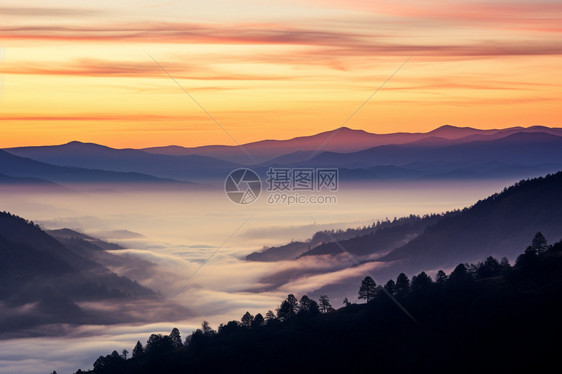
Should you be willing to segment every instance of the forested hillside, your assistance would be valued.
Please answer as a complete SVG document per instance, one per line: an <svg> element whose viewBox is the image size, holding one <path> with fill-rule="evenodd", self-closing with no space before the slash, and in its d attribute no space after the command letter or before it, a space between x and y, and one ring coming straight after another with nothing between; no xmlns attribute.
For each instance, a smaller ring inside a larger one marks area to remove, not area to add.
<svg viewBox="0 0 562 374"><path fill-rule="evenodd" d="M372 373L453 372L458 373L541 372L558 366L559 338L562 328L560 317L562 310L562 241L549 247L541 233L537 233L528 247L512 267L506 259L498 260L491 256L476 264L460 264L449 274L439 271L433 279L423 272L409 279L403 274L381 286L367 276L358 288L360 298L369 301L364 304L348 304L336 310L323 295L318 302L304 296L299 299L291 294L281 304L275 313L271 311L253 316L248 312L239 320L220 325L216 332L206 323L182 341L179 330L175 329L168 335L152 334L144 347L139 341L132 350L132 357L117 352L98 358L91 373L101 374L120 373L308 373Z"/></svg>

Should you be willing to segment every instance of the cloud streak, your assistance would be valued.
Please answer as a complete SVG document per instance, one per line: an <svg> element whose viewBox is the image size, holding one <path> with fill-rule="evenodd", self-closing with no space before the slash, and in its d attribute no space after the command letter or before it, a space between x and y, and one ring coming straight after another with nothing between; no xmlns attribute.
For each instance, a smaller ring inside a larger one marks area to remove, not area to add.
<svg viewBox="0 0 562 374"><path fill-rule="evenodd" d="M340 0L317 0L325 5L349 9L355 9L369 12L373 14L391 16L401 19L423 20L442 23L449 25L454 24L466 24L479 26L488 25L498 28L510 28L515 25L519 28L523 26L528 26L534 24L546 24L555 25L560 23L562 11L562 4L556 1L509 1L487 0L482 1L452 0L437 3L433 2L405 1L400 2L385 0L374 2L366 0L347 2Z"/></svg>
<svg viewBox="0 0 562 374"><path fill-rule="evenodd" d="M0 115L0 121L119 121L124 120L131 121L158 121L175 120L179 117L165 115L143 114L134 113L128 114L109 114L99 113L67 115L50 115L46 114L40 115L31 115L22 113L20 114L12 114Z"/></svg>
<svg viewBox="0 0 562 374"><path fill-rule="evenodd" d="M513 40L503 40L499 38L480 40L476 37L461 44L441 41L434 37L418 43L405 42L393 37L392 33L375 34L371 32L363 33L300 28L280 24L262 25L245 24L227 25L213 25L186 23L131 23L110 25L82 27L68 26L25 26L0 28L0 38L7 40L63 41L82 42L204 44L263 45L284 45L322 47L321 53L330 56L358 56L382 54L391 55L454 56L509 56L532 55L560 55L562 44L559 40L546 40L540 41L527 39ZM153 74L157 71L150 64L121 62L117 65L109 65L89 60L82 60L75 70L80 74L80 66L93 75L106 75ZM167 65L172 73L179 66ZM317 54L318 50L312 50L308 53ZM546 27L541 22L541 28Z"/></svg>
<svg viewBox="0 0 562 374"><path fill-rule="evenodd" d="M77 77L81 76L88 77L145 78L156 78L169 79L154 62L130 61L113 61L94 59L79 59L71 62L59 62L39 63L35 62L7 63L0 65L0 74L27 75L47 75ZM262 74L248 74L217 72L205 66L176 61L165 62L166 68L176 79L224 81L252 81L298 79L297 76Z"/></svg>
<svg viewBox="0 0 562 374"><path fill-rule="evenodd" d="M122 42L194 44L200 43L215 44L284 44L307 45L338 45L358 39L363 35L296 28L277 24L261 25L249 24L237 24L233 25L159 22L145 23L136 22L121 24L108 24L100 26L55 26L49 25L4 27L0 28L0 37L9 40L66 41L97 42Z"/></svg>
<svg viewBox="0 0 562 374"><path fill-rule="evenodd" d="M105 14L105 11L90 9L71 8L51 7L26 7L6 6L2 6L0 9L0 14L7 16L37 17L39 18L54 17L82 17L97 16Z"/></svg>

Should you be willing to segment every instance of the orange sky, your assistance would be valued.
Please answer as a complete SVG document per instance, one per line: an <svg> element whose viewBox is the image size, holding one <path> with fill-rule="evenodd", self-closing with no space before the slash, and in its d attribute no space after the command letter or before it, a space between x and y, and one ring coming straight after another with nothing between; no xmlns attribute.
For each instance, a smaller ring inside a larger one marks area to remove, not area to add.
<svg viewBox="0 0 562 374"><path fill-rule="evenodd" d="M186 146L235 143L151 58L150 54L240 143L269 138L282 139L329 130L344 125L372 132L426 131L445 124L486 128L539 125L560 126L562 75L562 4L558 1L387 1L299 0L271 1L253 0L231 1L109 1L83 2L57 0L53 1L20 1L12 5L0 4L0 147L63 143L73 140L94 142L116 147L139 147L175 144ZM349 116L411 55L409 62L347 123Z"/></svg>

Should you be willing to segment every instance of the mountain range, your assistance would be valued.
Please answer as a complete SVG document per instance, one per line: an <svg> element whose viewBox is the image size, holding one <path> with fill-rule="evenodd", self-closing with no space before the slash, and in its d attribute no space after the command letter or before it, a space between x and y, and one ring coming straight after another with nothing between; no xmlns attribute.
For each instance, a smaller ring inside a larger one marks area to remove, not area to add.
<svg viewBox="0 0 562 374"><path fill-rule="evenodd" d="M195 187L200 184L222 185L226 176L236 168L250 166L264 178L269 167L323 167L340 168L341 181L355 181L397 179L436 179L525 178L555 172L562 169L562 129L536 126L526 128L516 127L498 130L482 130L466 127L443 126L427 133L374 134L344 127L314 135L286 140L267 140L236 146L212 146L185 148L176 146L139 149L116 149L92 143L71 142L63 145L8 148L0 152L0 184L23 182L67 184L78 183L148 183L154 186L173 185L180 188ZM28 178L18 180L12 178Z"/></svg>
<svg viewBox="0 0 562 374"><path fill-rule="evenodd" d="M155 147L143 149L144 151L157 154L177 155L196 155L212 157L241 164L256 164L269 161L282 156L292 154L293 162L306 160L322 152L349 153L386 145L397 145L413 143L422 144L458 144L481 140L496 140L520 132L541 132L554 135L562 136L562 129L541 126L523 127L513 127L505 129L482 130L469 127L458 127L446 125L425 133L408 133L404 132L385 134L370 133L362 130L354 130L347 127L343 127L309 136L298 137L286 140L266 140L244 144L240 146L208 146L188 148L179 146Z"/></svg>
<svg viewBox="0 0 562 374"><path fill-rule="evenodd" d="M60 166L138 173L163 178L179 180L207 179L211 177L224 176L224 171L239 167L233 163L199 155L175 156L148 153L141 150L131 149L116 149L92 143L82 143L74 141L63 145L55 146L30 147L8 149L7 151L15 155Z"/></svg>
<svg viewBox="0 0 562 374"><path fill-rule="evenodd" d="M349 167L362 168L380 165L398 165L433 164L442 164L444 159L449 163L458 163L470 161L488 162L492 161L509 164L535 165L547 162L554 162L559 163L562 159L562 136L539 132L519 132L499 139L485 140L477 140L464 143L428 144L412 143L404 145L391 145L379 146L356 152L345 153L325 152L305 162L289 164L294 165L304 164L315 167Z"/></svg>
<svg viewBox="0 0 562 374"><path fill-rule="evenodd" d="M0 182L14 184L31 184L44 185L56 183L132 183L159 184L185 184L174 180L155 177L150 175L133 172L124 172L67 166L61 166L18 156L0 149Z"/></svg>

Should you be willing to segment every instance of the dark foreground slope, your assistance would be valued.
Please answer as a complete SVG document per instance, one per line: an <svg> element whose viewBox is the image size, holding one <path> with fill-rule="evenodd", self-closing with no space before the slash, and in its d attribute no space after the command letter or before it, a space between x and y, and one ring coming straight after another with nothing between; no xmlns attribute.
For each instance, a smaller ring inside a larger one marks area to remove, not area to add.
<svg viewBox="0 0 562 374"><path fill-rule="evenodd" d="M449 215L426 228L424 233L386 255L379 261L395 262L395 269L409 273L415 273L423 270L454 266L459 262L471 262L490 255L498 257L506 256L513 259L517 254L517 248L521 248L533 234L540 230L547 238L562 238L562 171L552 175L521 181L463 210L459 214Z"/></svg>
<svg viewBox="0 0 562 374"><path fill-rule="evenodd" d="M110 301L151 298L155 296L153 291L125 277L119 276L97 261L91 253L94 249L76 244L77 240L68 240L63 244L31 222L6 212L0 212L0 339L9 333L20 334L36 326L58 323L82 324L109 323L116 322L116 315L109 313L92 313L79 306L79 302ZM105 253L105 257L111 257L110 253ZM98 251L103 252L103 249L98 247Z"/></svg>
<svg viewBox="0 0 562 374"><path fill-rule="evenodd" d="M322 314L308 304L308 311L286 313L291 294L280 308L277 317L263 323L249 322L247 318L220 326L218 332L197 330L186 339L187 345L181 344L177 330L168 336L152 335L143 350L139 343L128 361L115 352L95 361L93 373L326 373L434 373L443 372L466 373L547 372L546 367L559 367L558 357L561 346L559 338L562 331L562 241L547 249L540 241L518 258L516 267L490 258L475 266L460 265L447 277L443 272L435 283L422 272L410 282L397 282L401 287L385 287L386 293L379 288L373 300L367 304L347 306L338 310ZM305 309L302 301L289 310ZM410 318L401 308L412 314Z"/></svg>

